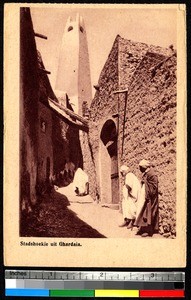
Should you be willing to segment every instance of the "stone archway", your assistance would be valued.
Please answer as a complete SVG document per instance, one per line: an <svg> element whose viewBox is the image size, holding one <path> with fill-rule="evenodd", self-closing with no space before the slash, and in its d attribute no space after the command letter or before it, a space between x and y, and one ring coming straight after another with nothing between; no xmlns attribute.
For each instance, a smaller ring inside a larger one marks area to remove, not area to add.
<svg viewBox="0 0 191 300"><path fill-rule="evenodd" d="M116 208L119 201L119 177L118 173L117 140L117 130L115 122L111 118L104 123L100 135L99 162L100 166L100 194L102 203L107 203L111 207Z"/></svg>

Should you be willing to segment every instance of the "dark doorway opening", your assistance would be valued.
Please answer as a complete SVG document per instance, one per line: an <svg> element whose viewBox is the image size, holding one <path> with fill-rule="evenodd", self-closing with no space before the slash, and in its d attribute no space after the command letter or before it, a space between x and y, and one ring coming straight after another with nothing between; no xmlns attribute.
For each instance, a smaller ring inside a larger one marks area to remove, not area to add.
<svg viewBox="0 0 191 300"><path fill-rule="evenodd" d="M114 204L119 204L119 183L118 164L117 137L118 137L116 125L113 120L109 119L104 124L101 131L100 138L100 181L101 201L104 202Z"/></svg>

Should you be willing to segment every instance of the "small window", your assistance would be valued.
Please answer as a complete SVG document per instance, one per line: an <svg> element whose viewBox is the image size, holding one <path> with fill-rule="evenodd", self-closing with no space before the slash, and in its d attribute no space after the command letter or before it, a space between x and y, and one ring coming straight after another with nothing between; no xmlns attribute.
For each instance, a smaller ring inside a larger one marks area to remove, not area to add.
<svg viewBox="0 0 191 300"><path fill-rule="evenodd" d="M84 30L82 26L80 26L80 31L83 33Z"/></svg>
<svg viewBox="0 0 191 300"><path fill-rule="evenodd" d="M72 30L74 29L72 28L74 27L70 26L69 25L68 32Z"/></svg>

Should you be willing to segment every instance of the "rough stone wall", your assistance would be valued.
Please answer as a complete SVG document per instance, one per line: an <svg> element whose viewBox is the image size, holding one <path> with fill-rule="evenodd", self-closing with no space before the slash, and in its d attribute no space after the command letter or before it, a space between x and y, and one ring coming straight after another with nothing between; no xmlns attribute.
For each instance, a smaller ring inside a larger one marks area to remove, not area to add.
<svg viewBox="0 0 191 300"><path fill-rule="evenodd" d="M131 83L132 77L134 73L136 68L141 61L147 50L149 46L147 44L134 42L120 37L119 40L119 54L118 58L119 62L119 87L121 90L126 89L128 88L130 83Z"/></svg>
<svg viewBox="0 0 191 300"><path fill-rule="evenodd" d="M174 55L169 58L154 52L148 52L145 56L134 74L133 79L128 92L127 99L124 94L120 96L120 133L119 131L120 146L124 139L124 146L121 161L121 163L125 163L130 166L135 174L140 178L140 173L138 170L138 163L143 158L148 159L154 164L159 180L159 197L160 233L167 237L174 237L176 233L176 141L176 56ZM124 120L124 110L125 112L125 122L124 126L122 125ZM127 100L126 110L123 109ZM119 151L122 152L122 147L119 147Z"/></svg>
<svg viewBox="0 0 191 300"><path fill-rule="evenodd" d="M118 89L118 42L119 36L117 36L114 42L112 49L104 66L102 70L99 78L98 85L99 90L96 93L91 105L90 118L90 122L94 123L108 117L108 115L112 115L112 114L116 113L117 105L116 101L114 100L116 96L112 93Z"/></svg>
<svg viewBox="0 0 191 300"><path fill-rule="evenodd" d="M139 161L144 158L151 160L155 167L159 180L159 197L160 233L167 237L175 237L176 233L176 54L171 48L165 49L155 46L149 46L142 43L138 43L123 39L118 35L100 76L98 84L98 89L93 100L91 107L89 124L90 130L89 135L96 171L100 162L97 155L99 147L100 133L104 122L115 115L118 129L118 168L123 164L129 165L134 173L140 178L142 177L138 167ZM92 185L97 183L98 192L100 187L99 174L96 173L96 179L91 177ZM120 178L120 192L122 188L122 183ZM113 94L116 89L120 93Z"/></svg>
<svg viewBox="0 0 191 300"><path fill-rule="evenodd" d="M91 151L89 155L93 160L91 164L86 167L87 170L91 168L94 164L96 167L95 172L96 176L91 172L88 173L91 187L90 192L94 195L98 194L98 199L100 194L99 185L99 169L98 171L99 159L98 155L99 149L99 143L101 130L103 125L106 120L114 114L116 114L118 105L115 99L116 95L112 93L118 89L118 42L119 36L115 39L112 49L104 66L100 75L98 83L98 89L93 100L90 108L89 125L89 140Z"/></svg>
<svg viewBox="0 0 191 300"><path fill-rule="evenodd" d="M158 46L150 45L144 43L136 42L119 37L119 56L118 60L119 62L119 90L129 89L133 88L130 86L134 83L134 78L138 70L142 69L144 58L147 52L151 53L150 54L150 59L147 58L146 66L146 70L149 69L152 64L157 64L166 57L172 55L172 48L162 48ZM124 136L120 136L120 132L124 130L126 115L127 107L126 108L127 100L127 93L120 93L118 97L119 104L119 129L118 144L118 148L119 166L124 163L122 155L123 149L126 143L126 133ZM120 177L120 192L122 189L123 181ZM120 197L122 200L122 192ZM151 54L153 51L153 55Z"/></svg>
<svg viewBox="0 0 191 300"><path fill-rule="evenodd" d="M128 88L132 81L134 76L134 72L141 62L147 51L153 52L157 53L161 55L171 55L172 53L171 49L168 49L162 48L158 46L150 45L150 46L144 43L136 42L119 37L118 41L119 43L119 52L118 61L119 67L118 65L119 71L119 89L123 90ZM156 61L157 59L157 54L155 57ZM160 57L159 60L160 62Z"/></svg>

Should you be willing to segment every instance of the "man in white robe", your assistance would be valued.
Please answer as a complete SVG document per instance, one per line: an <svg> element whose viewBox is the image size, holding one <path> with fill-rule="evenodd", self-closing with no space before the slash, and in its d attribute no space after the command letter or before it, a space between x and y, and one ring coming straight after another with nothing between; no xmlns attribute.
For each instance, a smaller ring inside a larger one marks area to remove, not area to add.
<svg viewBox="0 0 191 300"><path fill-rule="evenodd" d="M122 208L124 222L120 225L119 224L120 227L127 226L128 229L132 228L136 217L136 213L137 209L138 199L141 187L141 185L137 177L131 172L130 173L130 168L124 165L120 167L120 172L124 179L123 193Z"/></svg>
<svg viewBox="0 0 191 300"><path fill-rule="evenodd" d="M80 168L78 168L75 173L73 183L75 193L79 196L84 196L88 194L89 192L89 184L88 175Z"/></svg>

